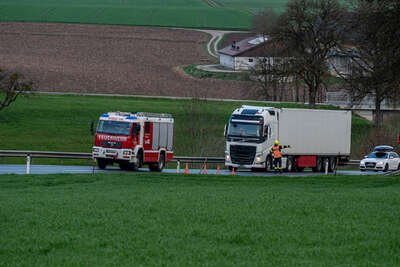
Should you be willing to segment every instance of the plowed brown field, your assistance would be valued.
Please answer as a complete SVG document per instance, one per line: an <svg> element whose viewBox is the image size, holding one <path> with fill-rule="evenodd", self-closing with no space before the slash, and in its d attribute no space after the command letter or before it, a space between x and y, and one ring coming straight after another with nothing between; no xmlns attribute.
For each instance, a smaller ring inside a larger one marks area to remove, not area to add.
<svg viewBox="0 0 400 267"><path fill-rule="evenodd" d="M209 38L206 34L192 30L138 27L60 24L12 23L0 23L0 68L17 70L27 78L33 81L35 90L48 91L99 93L135 94L148 95L183 96L248 99L256 99L255 87L249 82L228 81L213 79L197 79L183 74L177 67L188 64L204 64L211 63L212 59L206 54L205 45Z"/></svg>

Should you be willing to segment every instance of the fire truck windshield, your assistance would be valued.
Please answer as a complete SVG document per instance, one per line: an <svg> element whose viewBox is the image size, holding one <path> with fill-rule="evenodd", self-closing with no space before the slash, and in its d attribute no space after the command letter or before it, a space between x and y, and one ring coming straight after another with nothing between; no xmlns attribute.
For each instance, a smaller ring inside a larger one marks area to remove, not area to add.
<svg viewBox="0 0 400 267"><path fill-rule="evenodd" d="M228 136L249 137L257 137L257 138L261 137L262 133L262 126L261 124L253 123L231 122L229 123L228 132Z"/></svg>
<svg viewBox="0 0 400 267"><path fill-rule="evenodd" d="M97 129L97 133L104 133L109 134L122 135L129 136L130 134L131 123L127 122L113 121L100 120Z"/></svg>

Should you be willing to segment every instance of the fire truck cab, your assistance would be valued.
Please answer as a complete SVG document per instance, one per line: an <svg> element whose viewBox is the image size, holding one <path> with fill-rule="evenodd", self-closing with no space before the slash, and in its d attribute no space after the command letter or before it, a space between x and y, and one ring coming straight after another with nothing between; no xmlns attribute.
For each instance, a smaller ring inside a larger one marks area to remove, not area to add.
<svg viewBox="0 0 400 267"><path fill-rule="evenodd" d="M164 114L141 112L134 113L124 112L109 112L100 116L95 136L94 145L92 149L92 155L97 164L100 169L105 169L107 165L111 165L118 162L120 168L126 170L136 170L146 163L151 171L161 171L165 166L165 164L173 159L173 130L174 120L170 114Z"/></svg>

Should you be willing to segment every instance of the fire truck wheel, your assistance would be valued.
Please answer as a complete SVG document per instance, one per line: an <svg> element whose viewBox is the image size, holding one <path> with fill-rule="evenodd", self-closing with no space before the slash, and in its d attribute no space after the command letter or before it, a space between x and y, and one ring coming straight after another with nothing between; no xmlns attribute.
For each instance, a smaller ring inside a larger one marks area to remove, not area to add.
<svg viewBox="0 0 400 267"><path fill-rule="evenodd" d="M97 164L100 169L105 169L107 164L107 161L104 159L97 159Z"/></svg>
<svg viewBox="0 0 400 267"><path fill-rule="evenodd" d="M165 154L160 154L159 159L160 160L156 163L150 164L149 167L150 170L153 171L161 172L163 169L165 165Z"/></svg>

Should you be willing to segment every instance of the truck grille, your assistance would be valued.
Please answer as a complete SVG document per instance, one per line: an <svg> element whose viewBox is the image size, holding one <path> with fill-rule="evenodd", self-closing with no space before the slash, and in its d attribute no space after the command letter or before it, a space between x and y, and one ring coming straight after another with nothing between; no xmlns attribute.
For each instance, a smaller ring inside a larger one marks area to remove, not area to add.
<svg viewBox="0 0 400 267"><path fill-rule="evenodd" d="M249 146L231 145L230 148L230 154L232 162L231 163L244 165L245 164L253 164L254 159L256 152L256 147L254 146Z"/></svg>
<svg viewBox="0 0 400 267"><path fill-rule="evenodd" d="M122 148L122 142L110 141L103 141L102 143L102 147L109 148Z"/></svg>

